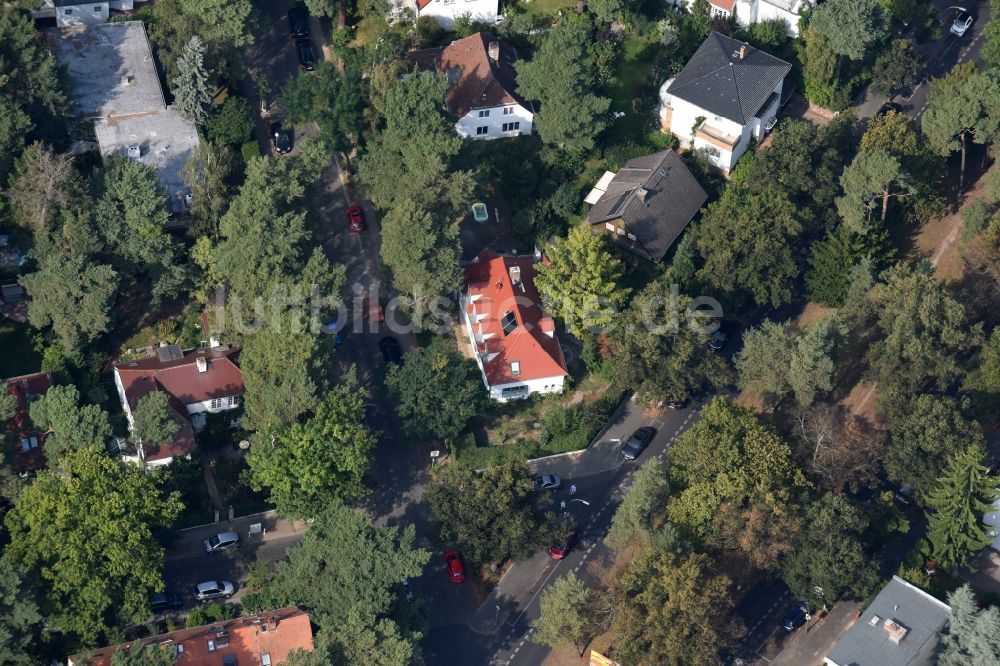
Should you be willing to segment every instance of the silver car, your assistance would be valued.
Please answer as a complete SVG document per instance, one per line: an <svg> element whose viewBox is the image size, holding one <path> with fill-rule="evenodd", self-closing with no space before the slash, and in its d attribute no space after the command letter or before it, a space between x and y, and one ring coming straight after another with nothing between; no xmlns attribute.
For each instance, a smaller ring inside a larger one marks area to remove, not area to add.
<svg viewBox="0 0 1000 666"><path fill-rule="evenodd" d="M956 18L950 29L950 33L960 37L964 35L974 22L975 18L973 15L963 9Z"/></svg>
<svg viewBox="0 0 1000 666"><path fill-rule="evenodd" d="M233 583L229 581L222 581L213 580L200 583L196 586L194 595L196 600L202 602L215 599L231 597L235 591L235 587Z"/></svg>
<svg viewBox="0 0 1000 666"><path fill-rule="evenodd" d="M217 534L202 542L207 553L213 553L238 548L240 543L239 535L235 532L230 531Z"/></svg>
<svg viewBox="0 0 1000 666"><path fill-rule="evenodd" d="M535 482L536 488L546 490L557 490L561 485L561 480L559 476L546 474L536 477Z"/></svg>

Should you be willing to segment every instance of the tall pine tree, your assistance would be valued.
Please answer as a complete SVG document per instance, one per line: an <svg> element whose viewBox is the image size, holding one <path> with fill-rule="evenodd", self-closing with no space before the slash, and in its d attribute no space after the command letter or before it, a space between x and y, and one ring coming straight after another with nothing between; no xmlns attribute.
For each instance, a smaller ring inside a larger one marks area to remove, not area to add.
<svg viewBox="0 0 1000 666"><path fill-rule="evenodd" d="M206 47L200 36L194 35L186 45L177 62L178 75L173 79L174 108L182 117L200 126L204 124L208 117L208 107L212 101L211 86L204 62Z"/></svg>
<svg viewBox="0 0 1000 666"><path fill-rule="evenodd" d="M938 663L941 666L976 666L1000 663L1000 609L993 607L978 609L974 595L969 585L965 584L948 595L948 602L951 607L951 612L947 626L941 637L941 650Z"/></svg>
<svg viewBox="0 0 1000 666"><path fill-rule="evenodd" d="M838 307L844 304L856 268L864 258L868 257L876 271L884 268L894 256L891 246L888 232L884 227L876 225L864 234L853 231L845 225L841 225L835 230L830 232L826 238L813 244L810 259L811 267L805 278L810 298L832 307Z"/></svg>
<svg viewBox="0 0 1000 666"><path fill-rule="evenodd" d="M984 514L992 509L993 502L1000 496L996 490L1000 479L990 476L987 468L983 465L984 453L980 444L973 444L952 459L938 482L938 489L928 498L928 536L930 540L932 556L937 563L946 568L954 568L966 563L969 558L990 545L992 540L983 521Z"/></svg>

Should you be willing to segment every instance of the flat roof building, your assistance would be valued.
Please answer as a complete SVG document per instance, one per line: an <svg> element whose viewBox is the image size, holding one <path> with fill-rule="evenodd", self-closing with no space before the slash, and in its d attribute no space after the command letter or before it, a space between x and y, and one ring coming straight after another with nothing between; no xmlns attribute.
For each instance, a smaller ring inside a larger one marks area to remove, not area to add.
<svg viewBox="0 0 1000 666"><path fill-rule="evenodd" d="M948 605L895 575L892 580L883 588L855 623L826 656L824 663L828 666L931 666L937 662L935 655L940 633L952 611Z"/></svg>
<svg viewBox="0 0 1000 666"><path fill-rule="evenodd" d="M167 207L171 213L184 212L190 190L182 176L182 171L193 150L199 143L197 129L166 104L145 30L141 21L128 21L49 30L50 41L60 63L66 66L73 82L77 116L95 121L95 131L102 156L124 155L155 167L167 196Z"/></svg>

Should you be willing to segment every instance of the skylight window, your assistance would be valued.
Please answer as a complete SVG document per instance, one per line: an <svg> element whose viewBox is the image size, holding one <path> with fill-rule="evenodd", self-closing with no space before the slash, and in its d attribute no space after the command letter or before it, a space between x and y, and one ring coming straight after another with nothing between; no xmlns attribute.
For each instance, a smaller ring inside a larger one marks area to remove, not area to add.
<svg viewBox="0 0 1000 666"><path fill-rule="evenodd" d="M506 336L513 332L517 327L517 322L515 314L512 312L506 312L501 321L502 329L505 336Z"/></svg>

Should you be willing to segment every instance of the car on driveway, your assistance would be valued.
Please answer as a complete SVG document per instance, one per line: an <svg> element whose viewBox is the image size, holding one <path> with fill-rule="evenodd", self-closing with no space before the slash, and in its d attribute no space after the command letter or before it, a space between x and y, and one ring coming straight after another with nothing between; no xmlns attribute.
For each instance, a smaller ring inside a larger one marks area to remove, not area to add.
<svg viewBox="0 0 1000 666"><path fill-rule="evenodd" d="M652 440L656 433L655 429L647 426L638 429L621 445L620 454L627 460L636 460L642 452Z"/></svg>
<svg viewBox="0 0 1000 666"><path fill-rule="evenodd" d="M183 605L183 600L181 596L173 592L167 591L153 594L150 599L150 608L153 613L160 613L172 609L180 609Z"/></svg>
<svg viewBox="0 0 1000 666"><path fill-rule="evenodd" d="M878 116L886 115L890 112L901 113L903 112L903 107L901 104L894 102L887 102L882 105L876 114Z"/></svg>
<svg viewBox="0 0 1000 666"><path fill-rule="evenodd" d="M449 550L444 553L444 558L450 581L455 584L465 582L465 570L460 551L454 550Z"/></svg>
<svg viewBox="0 0 1000 666"><path fill-rule="evenodd" d="M962 9L954 21L950 29L951 34L961 37L965 34L975 21L975 17L966 10Z"/></svg>
<svg viewBox="0 0 1000 666"><path fill-rule="evenodd" d="M290 26L291 36L295 39L299 39L308 38L309 34L308 11L304 6L298 5L289 10L287 15Z"/></svg>
<svg viewBox="0 0 1000 666"><path fill-rule="evenodd" d="M809 607L808 602L804 600L800 600L797 604L786 613L783 622L783 627L790 632L794 632L808 620L809 614Z"/></svg>
<svg viewBox="0 0 1000 666"><path fill-rule="evenodd" d="M557 475L551 475L547 474L536 477L535 482L536 489L549 490L557 490L561 485L561 478Z"/></svg>
<svg viewBox="0 0 1000 666"><path fill-rule="evenodd" d="M728 339L728 334L721 329L714 331L709 339L708 346L715 351L720 351L725 345Z"/></svg>
<svg viewBox="0 0 1000 666"><path fill-rule="evenodd" d="M575 544L576 536L575 532L570 532L565 538L558 541L549 548L549 554L552 559L560 560L566 557L572 549Z"/></svg>
<svg viewBox="0 0 1000 666"><path fill-rule="evenodd" d="M394 337L389 336L382 338L379 342L379 347L384 359L387 364L402 365L403 361L401 347L398 341Z"/></svg>
<svg viewBox="0 0 1000 666"><path fill-rule="evenodd" d="M346 209L346 213L349 223L349 229L353 232L362 232L366 228L361 207L357 206L351 206Z"/></svg>
<svg viewBox="0 0 1000 666"><path fill-rule="evenodd" d="M229 581L224 581L213 580L200 583L195 587L195 599L201 602L222 598L227 599L233 595L235 591L235 587L233 583Z"/></svg>
<svg viewBox="0 0 1000 666"><path fill-rule="evenodd" d="M222 532L203 541L206 552L211 553L234 549L239 547L240 543L239 535L235 532Z"/></svg>
<svg viewBox="0 0 1000 666"><path fill-rule="evenodd" d="M314 50L310 39L300 39L295 41L295 47L300 66L304 71L313 71L315 68L316 59Z"/></svg>
<svg viewBox="0 0 1000 666"><path fill-rule="evenodd" d="M291 151L293 144L293 134L291 129L282 128L281 122L271 122L270 131L272 146L275 152L279 154L286 154Z"/></svg>

